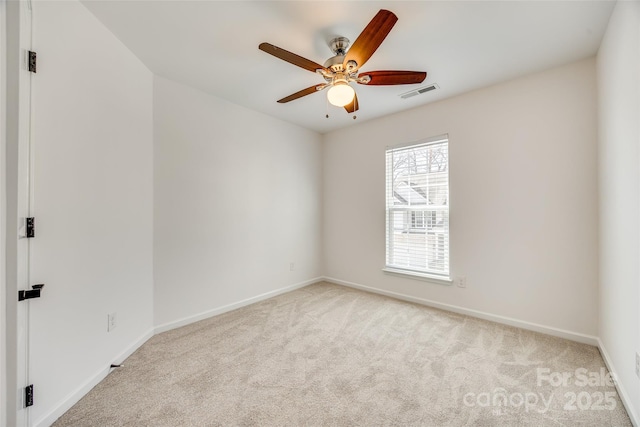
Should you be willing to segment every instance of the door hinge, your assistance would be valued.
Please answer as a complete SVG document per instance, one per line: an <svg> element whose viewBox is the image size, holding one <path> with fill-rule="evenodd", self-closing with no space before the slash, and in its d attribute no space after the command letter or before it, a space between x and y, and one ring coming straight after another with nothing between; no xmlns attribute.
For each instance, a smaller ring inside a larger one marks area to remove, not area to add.
<svg viewBox="0 0 640 427"><path fill-rule="evenodd" d="M22 300L28 299L39 298L41 295L41 291L44 286L44 284L37 284L32 286L33 290L19 290L19 301L24 301Z"/></svg>
<svg viewBox="0 0 640 427"><path fill-rule="evenodd" d="M25 388L25 407L28 407L33 406L34 403L33 398L34 388L33 384L29 385Z"/></svg>
<svg viewBox="0 0 640 427"><path fill-rule="evenodd" d="M36 52L32 51L28 51L28 71L36 74L37 56Z"/></svg>
<svg viewBox="0 0 640 427"><path fill-rule="evenodd" d="M35 217L27 217L26 220L26 238L34 238L35 236Z"/></svg>

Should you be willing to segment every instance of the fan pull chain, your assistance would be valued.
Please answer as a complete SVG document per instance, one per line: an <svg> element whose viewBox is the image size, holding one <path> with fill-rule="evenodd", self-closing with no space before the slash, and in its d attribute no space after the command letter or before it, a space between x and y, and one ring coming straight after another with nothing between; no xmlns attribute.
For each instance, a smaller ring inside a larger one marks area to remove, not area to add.
<svg viewBox="0 0 640 427"><path fill-rule="evenodd" d="M328 105L329 105L328 97L325 97L325 106L326 114L325 116L328 120L329 118L328 109L329 109Z"/></svg>

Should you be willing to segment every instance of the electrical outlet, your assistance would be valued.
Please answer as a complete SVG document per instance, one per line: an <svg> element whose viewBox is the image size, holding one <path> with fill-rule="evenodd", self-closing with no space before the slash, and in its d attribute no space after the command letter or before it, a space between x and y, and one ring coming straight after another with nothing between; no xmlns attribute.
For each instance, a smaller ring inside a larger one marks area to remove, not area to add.
<svg viewBox="0 0 640 427"><path fill-rule="evenodd" d="M457 286L461 288L466 288L467 284L467 280L466 276L460 276L458 279L458 281Z"/></svg>
<svg viewBox="0 0 640 427"><path fill-rule="evenodd" d="M295 267L295 266L294 262L290 262L290 271L294 271Z"/></svg>
<svg viewBox="0 0 640 427"><path fill-rule="evenodd" d="M108 314L108 323L107 332L111 332L117 325L116 313L115 312L113 313Z"/></svg>
<svg viewBox="0 0 640 427"><path fill-rule="evenodd" d="M638 352L636 352L636 358L635 371L638 378L640 378L640 353Z"/></svg>

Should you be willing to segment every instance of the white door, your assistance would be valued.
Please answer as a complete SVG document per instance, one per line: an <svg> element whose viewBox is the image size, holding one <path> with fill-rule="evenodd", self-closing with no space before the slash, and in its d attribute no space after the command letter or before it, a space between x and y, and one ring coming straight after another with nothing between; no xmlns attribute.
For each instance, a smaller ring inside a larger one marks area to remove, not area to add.
<svg viewBox="0 0 640 427"><path fill-rule="evenodd" d="M7 318L6 349L7 374L6 383L8 392L6 397L7 425L31 426L30 413L26 400L25 387L30 384L29 360L30 356L29 318L33 300L29 299L18 301L18 290L32 290L29 261L33 239L27 237L26 218L33 217L32 166L33 158L32 133L32 94L33 74L28 69L28 54L32 47L32 13L30 1L10 2L5 4L7 30L6 51L6 68L9 87L18 89L17 96L7 97L12 99L6 104L7 112L7 209L7 274L6 278Z"/></svg>

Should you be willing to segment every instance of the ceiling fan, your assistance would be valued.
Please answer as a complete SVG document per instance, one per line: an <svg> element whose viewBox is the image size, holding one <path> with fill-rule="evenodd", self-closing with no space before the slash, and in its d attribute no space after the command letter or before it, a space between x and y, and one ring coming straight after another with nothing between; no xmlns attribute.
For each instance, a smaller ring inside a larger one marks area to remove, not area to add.
<svg viewBox="0 0 640 427"><path fill-rule="evenodd" d="M397 85L421 83L426 78L427 72L405 71L371 71L358 74L359 70L379 47L398 20L397 16L390 11L381 9L369 23L349 49L349 40L344 37L337 37L330 41L329 46L335 55L329 59L322 65L268 43L260 43L259 49L278 58L297 66L322 75L326 82L306 88L277 101L279 103L286 103L310 94L329 88L327 95L329 102L336 106L343 107L349 114L357 111L359 107L356 93L350 83L354 82L365 85Z"/></svg>

